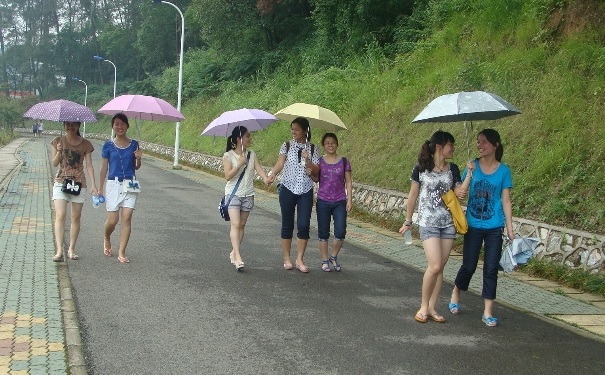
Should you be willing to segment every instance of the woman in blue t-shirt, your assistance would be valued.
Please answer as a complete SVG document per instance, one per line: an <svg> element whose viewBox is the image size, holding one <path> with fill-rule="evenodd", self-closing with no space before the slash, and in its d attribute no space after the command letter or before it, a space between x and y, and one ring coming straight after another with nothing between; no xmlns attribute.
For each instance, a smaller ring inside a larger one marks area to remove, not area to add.
<svg viewBox="0 0 605 375"><path fill-rule="evenodd" d="M468 290L469 283L476 269L481 248L484 247L483 283L482 296L484 300L484 311L481 319L487 326L492 327L497 326L497 319L492 315L497 283L499 263L503 242L503 232L506 227L506 235L512 240L514 236L512 225L512 207L510 193L512 186L512 178L510 168L505 164L501 162L504 151L499 133L492 129L483 129L477 137L477 148L481 157L474 160L475 167L472 173L472 180L469 191L466 215L469 227L468 232L464 235L463 262L457 274L449 308L452 313L457 314L460 310L459 300L460 292ZM466 169L463 178L469 173Z"/></svg>
<svg viewBox="0 0 605 375"><path fill-rule="evenodd" d="M135 171L141 167L141 153L138 142L126 136L129 125L127 116L122 113L113 116L111 123L116 138L106 141L102 149L102 165L100 171L100 179L101 183L100 194L105 193L105 198L107 217L104 227L104 254L111 257L113 253L111 242L111 236L121 216L121 223L120 241L117 260L121 263L129 263L129 259L124 254L130 237L132 216L135 208L137 193L127 192L124 188L124 184L135 181Z"/></svg>

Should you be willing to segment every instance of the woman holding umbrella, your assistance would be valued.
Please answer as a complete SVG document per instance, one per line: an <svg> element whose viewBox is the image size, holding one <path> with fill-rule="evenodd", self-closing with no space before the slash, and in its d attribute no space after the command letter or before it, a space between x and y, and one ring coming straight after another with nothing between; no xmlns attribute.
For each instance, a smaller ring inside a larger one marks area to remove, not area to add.
<svg viewBox="0 0 605 375"><path fill-rule="evenodd" d="M63 261L63 253L67 204L71 202L71 222L69 243L67 257L72 260L76 260L80 257L75 254L75 246L79 235L81 215L87 189L87 182L84 172L84 160L86 164L86 168L91 182L90 192L97 195L97 191L91 154L94 150L92 143L79 135L80 122L64 122L65 135L51 140L51 162L54 167L58 167L53 186L53 200L55 211L55 239L57 247L56 253L51 259L56 262Z"/></svg>
<svg viewBox="0 0 605 375"><path fill-rule="evenodd" d="M291 248L294 226L295 211L297 222L297 255L295 266L300 272L308 273L309 269L304 263L304 255L310 235L310 223L313 201L313 181L309 175L318 173L319 154L317 148L309 142L311 135L309 121L302 117L297 117L291 123L292 140L283 143L279 151L278 161L268 174L272 182L276 174L283 170L279 192L279 201L282 215L281 234L281 244L284 262L283 268L290 271L294 268L291 259Z"/></svg>
<svg viewBox="0 0 605 375"><path fill-rule="evenodd" d="M255 192L253 183L254 179L254 171L263 178L264 183L268 185L270 181L260 163L254 151L248 150L251 142L250 132L243 126L238 126L233 129L231 134L227 139L226 151L223 156L224 177L228 181L225 187L225 202L232 195L228 208L230 220L230 237L232 248L230 255L230 260L237 270L243 270L244 266L240 251L240 247L243 239L246 222L254 205L254 198Z"/></svg>
<svg viewBox="0 0 605 375"><path fill-rule="evenodd" d="M493 317L493 307L496 293L499 263L501 257L504 229L510 241L514 239L514 233L512 225L512 205L510 195L510 191L512 187L512 177L510 168L505 164L501 162L504 150L499 133L492 129L483 129L477 137L477 148L481 157L469 163L475 166L474 171L464 171L465 178L473 174L466 214L469 227L468 231L464 236L463 257L462 264L457 274L449 308L452 313L456 314L460 312L459 300L461 291L466 291L477 266L481 248L484 247L482 296L484 299L484 309L481 321L489 327L495 327L498 323L497 318Z"/></svg>
<svg viewBox="0 0 605 375"><path fill-rule="evenodd" d="M101 194L105 191L107 218L104 225L104 254L111 257L113 253L111 242L111 236L121 216L121 228L118 255L118 262L123 263L130 263L125 253L131 232L132 217L135 207L138 193L124 190L124 184L135 179L135 171L140 169L142 152L139 148L139 142L126 136L129 125L127 116L121 112L112 117L111 123L115 138L106 141L102 149L102 163L100 171Z"/></svg>

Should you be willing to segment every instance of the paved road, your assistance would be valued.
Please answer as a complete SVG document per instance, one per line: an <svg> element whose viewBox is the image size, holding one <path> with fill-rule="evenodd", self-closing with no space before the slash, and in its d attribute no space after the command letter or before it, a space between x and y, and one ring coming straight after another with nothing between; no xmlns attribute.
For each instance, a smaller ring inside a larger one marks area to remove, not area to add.
<svg viewBox="0 0 605 375"><path fill-rule="evenodd" d="M420 300L421 273L350 244L346 245L341 257L343 273L323 273L318 270L319 259L315 242L311 242L306 262L314 268L310 274L282 270L279 246L279 215L261 208L254 211L248 224L244 248L245 272L237 273L228 261L227 224L220 221L216 208L222 182L214 177L186 170L174 174L169 168L169 162L147 159L138 176L143 188L134 219L134 228L128 252L131 264L125 265L102 255L101 229L104 218L103 210L86 206L79 245L81 260L69 263L69 273L73 283L90 372L94 374L219 374L242 373L275 374L384 374L449 373L472 374L484 372L510 374L522 372L536 374L603 373L605 345L510 308L498 306L501 327L489 329L480 322L482 300L470 292L463 301L465 313L449 319L446 324L419 324L412 319ZM259 204L276 198L270 195L261 194ZM446 298L440 302L440 310L446 314Z"/></svg>
<svg viewBox="0 0 605 375"><path fill-rule="evenodd" d="M313 271L308 275L281 269L278 206L274 195L259 192L244 244L245 273L237 273L228 262L227 224L220 221L216 207L224 182L212 176L190 170L172 171L171 163L146 157L139 177L144 187L134 219L134 229L128 254L132 263L125 265L102 255L103 208L94 209L87 201L78 248L81 259L60 267L49 260L53 253L48 161L44 140L27 141L15 149L22 163L15 168L8 147L0 149L0 286L0 374L85 374L79 350L80 344L69 285L65 286L66 273L71 278L89 374L219 374L242 373L277 374L435 374L448 373L475 374L487 372L498 374L602 374L605 344L540 317L549 314L591 314L583 317L603 316L603 309L504 276L498 293L505 306L498 304L497 313L502 325L492 330L481 323L482 300L472 292L462 301L463 313L457 316L447 315L449 322L420 324L412 320L420 299L422 250L367 227L351 225L348 241L341 256L344 272L327 274L320 271L316 245L311 243L307 260ZM459 259L451 259L445 274L448 280ZM444 314L448 298L442 298L439 307ZM99 144L94 159L98 167ZM444 286L444 297L451 286Z"/></svg>

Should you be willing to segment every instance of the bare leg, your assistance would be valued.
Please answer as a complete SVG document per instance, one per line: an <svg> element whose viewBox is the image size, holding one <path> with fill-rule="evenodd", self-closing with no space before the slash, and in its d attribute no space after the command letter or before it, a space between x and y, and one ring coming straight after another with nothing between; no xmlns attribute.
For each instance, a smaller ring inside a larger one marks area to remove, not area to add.
<svg viewBox="0 0 605 375"><path fill-rule="evenodd" d="M241 256L241 244L243 240L244 234L244 229L249 215L249 211L241 211L238 209L229 209L229 215L231 219L230 232L230 238L232 246L232 252L231 256L233 260L237 263L243 262Z"/></svg>
<svg viewBox="0 0 605 375"><path fill-rule="evenodd" d="M282 251L283 253L284 265L292 265L291 257L290 252L291 254L291 249L292 239L283 239L282 237L281 241Z"/></svg>
<svg viewBox="0 0 605 375"><path fill-rule="evenodd" d="M445 265L448 261L451 250L453 246L453 239L440 239L440 253L438 254L440 258L440 270L435 281L435 285L429 303L429 310L428 310L430 314L437 314L436 309L436 304L438 300L441 289L443 278L443 272Z"/></svg>
<svg viewBox="0 0 605 375"><path fill-rule="evenodd" d="M437 238L430 238L422 242L427 260L427 268L423 276L422 293L422 300L419 312L424 315L434 312L434 304L436 301L436 296L438 297L441 285L443 268L445 262L442 260L443 256L441 239Z"/></svg>
<svg viewBox="0 0 605 375"><path fill-rule="evenodd" d="M319 246L320 255L322 260L327 260L328 258L328 241L320 241L322 240L318 241L318 248Z"/></svg>
<svg viewBox="0 0 605 375"><path fill-rule="evenodd" d="M119 211L107 211L107 217L106 221L104 225L104 249L112 249L111 240L111 236L114 231L119 220Z"/></svg>
<svg viewBox="0 0 605 375"><path fill-rule="evenodd" d="M484 299L484 314L482 314L486 317L493 317L493 312L494 300L490 299Z"/></svg>
<svg viewBox="0 0 605 375"><path fill-rule="evenodd" d="M304 265L304 255L308 241L309 240L297 238L297 263L301 265Z"/></svg>
<svg viewBox="0 0 605 375"><path fill-rule="evenodd" d="M332 244L332 248L331 255L334 257L336 257L339 253L341 249L344 242L345 241L341 240L334 239Z"/></svg>
<svg viewBox="0 0 605 375"><path fill-rule="evenodd" d="M118 256L124 258L126 257L125 253L131 232L132 217L134 210L131 208L127 208L123 207L121 210L121 221L120 242Z"/></svg>
<svg viewBox="0 0 605 375"><path fill-rule="evenodd" d="M54 199L55 215L55 221L54 225L56 246L57 246L55 256L56 257L62 256L63 252L64 243L65 227L65 223L67 207L67 201L59 199Z"/></svg>
<svg viewBox="0 0 605 375"><path fill-rule="evenodd" d="M80 229L81 221L81 216L83 205L83 203L71 203L71 214L70 219L71 223L70 230L70 241L68 251L68 257L71 259L78 259L75 253L75 247L78 237Z"/></svg>

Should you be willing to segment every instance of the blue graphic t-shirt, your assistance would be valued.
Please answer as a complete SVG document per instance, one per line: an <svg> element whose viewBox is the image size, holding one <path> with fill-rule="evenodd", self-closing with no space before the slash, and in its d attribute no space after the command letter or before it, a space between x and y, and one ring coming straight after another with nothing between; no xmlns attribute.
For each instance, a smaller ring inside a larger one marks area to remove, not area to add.
<svg viewBox="0 0 605 375"><path fill-rule="evenodd" d="M129 144L126 148L122 148L116 145L112 140L108 140L104 143L101 154L102 158L108 159L108 174L107 179L112 180L117 177L119 181L135 178L135 157L134 153L139 147L139 143L135 140L131 139Z"/></svg>
<svg viewBox="0 0 605 375"><path fill-rule="evenodd" d="M484 174L479 166L479 159L475 159L474 162L476 166L472 176L469 193L466 215L467 220L470 227L481 229L488 229L501 228L505 226L505 218L502 203L502 190L512 188L512 175L509 167L505 163L500 163L499 167L492 174ZM462 180L464 180L469 170L465 170L462 176Z"/></svg>

